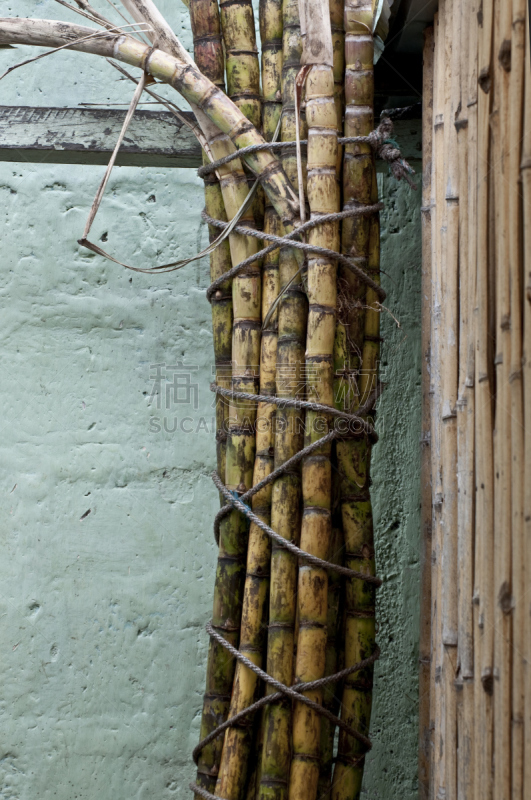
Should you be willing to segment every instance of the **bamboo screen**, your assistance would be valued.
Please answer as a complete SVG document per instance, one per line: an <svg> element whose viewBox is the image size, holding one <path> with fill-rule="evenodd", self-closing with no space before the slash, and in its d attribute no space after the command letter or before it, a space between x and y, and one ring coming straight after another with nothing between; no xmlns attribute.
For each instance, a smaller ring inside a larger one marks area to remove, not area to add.
<svg viewBox="0 0 531 800"><path fill-rule="evenodd" d="M432 503L426 519L427 541L423 590L426 613L421 633L421 797L501 800L531 798L531 132L531 83L527 0L440 0L433 28L426 31L424 59L424 99L423 276L425 377L424 388L424 500Z"/></svg>

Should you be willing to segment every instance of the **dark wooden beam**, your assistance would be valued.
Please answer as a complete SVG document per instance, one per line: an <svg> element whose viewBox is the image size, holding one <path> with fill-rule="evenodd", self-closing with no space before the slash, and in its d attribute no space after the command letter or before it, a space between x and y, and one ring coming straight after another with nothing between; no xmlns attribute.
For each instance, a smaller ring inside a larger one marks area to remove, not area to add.
<svg viewBox="0 0 531 800"><path fill-rule="evenodd" d="M40 108L0 106L0 160L12 162L80 164L103 165L107 163L117 140L126 112L126 110L70 108ZM201 148L190 129L169 112L149 111L140 110L135 113L117 158L117 165L143 167L175 167L196 168L201 165Z"/></svg>

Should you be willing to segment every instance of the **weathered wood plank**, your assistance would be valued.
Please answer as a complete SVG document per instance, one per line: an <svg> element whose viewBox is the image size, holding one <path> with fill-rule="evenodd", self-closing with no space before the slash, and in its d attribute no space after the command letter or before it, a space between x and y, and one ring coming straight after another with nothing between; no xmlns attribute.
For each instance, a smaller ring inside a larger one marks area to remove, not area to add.
<svg viewBox="0 0 531 800"><path fill-rule="evenodd" d="M107 163L114 147L126 114L126 110L70 108L40 108L0 106L0 160L12 162L79 164L103 165ZM136 112L130 124L116 163L123 166L158 167L198 167L201 163L201 148L190 129L169 112L141 111Z"/></svg>
<svg viewBox="0 0 531 800"><path fill-rule="evenodd" d="M16 107L0 106L0 161L35 163L102 165L107 163L120 131L126 111L107 109ZM132 120L116 162L118 166L196 168L201 165L201 148L190 130L169 112L149 111L137 111ZM395 120L395 134L406 160L419 159L421 155L421 120Z"/></svg>

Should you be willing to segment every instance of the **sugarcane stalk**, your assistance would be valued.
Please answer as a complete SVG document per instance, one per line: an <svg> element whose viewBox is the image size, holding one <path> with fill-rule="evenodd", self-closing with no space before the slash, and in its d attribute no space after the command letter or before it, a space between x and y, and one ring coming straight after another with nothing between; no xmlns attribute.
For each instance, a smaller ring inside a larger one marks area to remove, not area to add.
<svg viewBox="0 0 531 800"><path fill-rule="evenodd" d="M336 674L341 668L341 647L342 621L341 594L341 579L337 572L331 571L328 578L327 621L326 627L327 633L325 656L325 668L324 672L326 676ZM323 716L320 727L320 761L319 778L317 795L320 800L329 800L334 758L334 746L336 726L328 719ZM339 524L341 520L334 520L334 512L329 561L342 565L343 559L343 533ZM339 688L335 682L323 687L323 707L337 716L340 702ZM334 507L334 498L339 487L334 492L334 473L332 479L332 507Z"/></svg>
<svg viewBox="0 0 531 800"><path fill-rule="evenodd" d="M172 86L189 102L195 104L218 129L229 136L236 149L263 143L263 139L229 98L200 73L195 64L174 57L123 34L104 33L93 36L94 29L70 23L18 18L1 18L0 23L0 33L3 43L53 47L65 46L73 50L114 58L130 65L144 69L155 78ZM283 221L286 230L291 231L298 212L298 201L282 168L275 156L265 151L243 155L243 160L260 179L265 191ZM76 42L87 35L92 38Z"/></svg>
<svg viewBox="0 0 531 800"><path fill-rule="evenodd" d="M263 134L266 141L272 141L277 129L282 109L282 37L283 25L281 0L261 0L259 13L262 49L263 119ZM262 318L265 322L269 310L278 295L280 288L279 259L281 252L277 249L265 256L262 272L262 286L263 308ZM278 314L275 310L266 328L262 332L262 363L267 362L274 372L270 380L273 395L276 390L276 363L271 364L267 354L274 351L276 361L278 337ZM281 225L279 217L270 201L266 198L264 218L264 232L281 236ZM274 406L260 406L257 413L264 418L264 425L271 424L276 410ZM273 451L274 442L270 444Z"/></svg>
<svg viewBox="0 0 531 800"><path fill-rule="evenodd" d="M258 88L258 64L250 54L256 47L252 3L222 4L221 9L225 47L228 57L227 69L228 93L256 126L260 120L260 105L256 96L251 96ZM267 618L267 606L269 583L270 541L256 525L252 524L250 532L247 572L244 594L240 650L262 668L265 648L264 628ZM252 717L247 717L244 724L226 731L216 793L229 800L240 798L244 789L252 741ZM265 37L264 63L267 67L267 91L273 94L272 101L278 103L280 91L282 18L277 4L269 2L261 11L261 29ZM273 424L276 407L272 404L259 403L256 423L256 441L257 449L254 476L255 484L270 473L273 467ZM276 385L277 317L275 313L263 333L260 364L261 394L274 394ZM258 688L256 674L241 664L237 664L230 710L231 717L255 701ZM262 316L264 320L279 291L279 250L269 254L264 265L262 280L263 295ZM271 516L271 487L253 497L253 509L268 524ZM265 209L265 229L267 233L280 234L280 220L269 201ZM269 112L265 122L264 135L267 140L272 140L277 124L274 117ZM249 79L248 85L242 80L245 73ZM241 97L243 87L245 98Z"/></svg>
<svg viewBox="0 0 531 800"><path fill-rule="evenodd" d="M267 673L287 685L291 685L293 676L294 638L296 603L297 560L290 552L272 543L267 656ZM277 397L303 396L301 382L306 332L307 300L298 283L293 282L283 294L278 305L278 338L276 387ZM287 800L291 760L291 701L282 700L268 705L264 714L261 778L258 790L259 800ZM282 8L283 26L283 51L282 88L283 106L281 140L291 141L295 138L295 79L299 71L302 48L297 0L284 0ZM290 541L298 544L300 536L300 473L296 470L278 478L273 485L271 523L274 530ZM298 412L290 408L277 407L275 445L275 468L299 452L303 444L302 427ZM282 291L300 270L292 250L282 248L279 259L280 285ZM297 164L292 150L282 156L282 164L290 180L297 185ZM301 127L301 137L305 136L304 123Z"/></svg>
<svg viewBox="0 0 531 800"><path fill-rule="evenodd" d="M467 404L472 415L471 432L467 433L468 441L472 443L471 447L473 458L471 467L473 476L472 486L473 498L471 502L473 511L471 528L472 542L472 577L470 602L472 607L472 660L467 666L473 677L471 698L464 697L464 718L467 730L472 731L470 742L469 756L471 763L469 773L472 777L472 785L468 784L467 791L472 798L479 797L476 792L479 787L479 766L474 733L477 723L478 696L482 690L480 678L478 636L479 611L476 590L478 577L476 573L477 542L476 537L476 469L475 465L477 445L475 435L477 410L476 405L477 391L476 376L477 318L477 266L478 174L478 66L479 28L477 18L478 0L473 0L470 4L468 23L472 27L469 48L468 84L467 90L468 122L468 262L469 281L468 285L469 325L469 347L467 357Z"/></svg>
<svg viewBox="0 0 531 800"><path fill-rule="evenodd" d="M261 119L260 72L252 0L220 0L220 12L226 62L227 86L227 94L235 103L256 128L260 129Z"/></svg>
<svg viewBox="0 0 531 800"><path fill-rule="evenodd" d="M249 549L246 585L242 599L243 564L247 547L247 525L239 513L231 512L222 522L220 528L220 545L214 595L213 625L235 643L240 639L243 652L248 656L259 646L262 626L263 605L257 617L253 617L251 607L256 591L264 596L267 591L267 583L262 587L261 570L267 572L269 556L268 543L263 557L265 535L257 528ZM234 277L232 284L232 301L234 312L232 331L232 386L236 391L256 392L260 345L261 297L261 277L258 265L253 264ZM229 404L225 473L226 485L233 491L243 492L251 487L255 449L254 425L256 418L256 406L234 401ZM224 718L234 673L234 662L220 653L220 644L211 642L201 735L207 735ZM232 219L247 196L247 181L237 160L237 171L229 166L220 167L221 188L228 218ZM227 768L223 758L231 749L226 740L219 767L219 742L215 740L209 747L204 749L198 771L199 780L209 788L219 768L218 784L222 784ZM233 263L237 263L258 251L258 239L232 234L230 242ZM247 669L233 689L233 709L241 710L236 692L245 693L245 682L254 679L254 673ZM178 44L170 31L164 31L165 38L150 19L155 29L152 37L165 42L165 47L177 56ZM212 151L217 157L216 147L225 147L226 137L215 136ZM253 225L252 212L248 209L242 217L248 225ZM226 738L239 733L241 729L229 729ZM254 500L260 505L262 492ZM264 476L259 464L258 479ZM243 611L241 634L238 626ZM142 6L149 0L141 0Z"/></svg>
<svg viewBox="0 0 531 800"><path fill-rule="evenodd" d="M194 47L194 58L199 70L223 91L225 87L224 78L224 59L220 29L219 11L216 0L190 0L189 8ZM211 299L216 377L216 382L223 388L230 389L231 367L232 297L230 281L221 286ZM205 176L205 211L213 219L227 220L218 178L214 172ZM217 470L220 475L225 475L226 451L225 421L228 411L228 404L220 397L216 405L216 432ZM225 274L232 266L228 239L223 241L210 255L210 276L213 281ZM220 233L214 226L208 225L210 243L212 243ZM204 152L202 161L208 164L208 157ZM222 505L224 500L220 498Z"/></svg>
<svg viewBox="0 0 531 800"><path fill-rule="evenodd" d="M332 38L333 56L334 86L334 95L336 110L338 136L340 136L343 129L344 97L345 62L345 42L344 19L344 0L329 0L330 18ZM337 170L337 175L340 179L341 173L343 147L338 145Z"/></svg>
<svg viewBox="0 0 531 800"><path fill-rule="evenodd" d="M249 537L246 578L244 587L240 642L239 650L259 667L263 667L265 653L271 549L270 540L255 523L251 523ZM253 718L249 715L243 724L229 728L225 734L216 793L227 800L237 800L243 795L253 742ZM253 479L254 485L270 474L273 468L274 421L276 405L262 402L258 404L256 420L256 454ZM271 323L262 335L260 365L260 394L275 395L277 342L276 319L274 314ZM259 687L256 674L242 663L237 664L234 681L229 716L233 716L256 701ZM252 497L252 510L266 523L270 524L272 488L270 484ZM262 318L266 316L278 292L278 269L276 279L272 275L273 270L265 269L263 277Z"/></svg>
<svg viewBox="0 0 531 800"><path fill-rule="evenodd" d="M194 44L194 56L199 69L220 89L224 90L224 63L217 3L212 0L191 0L189 7ZM204 698L200 737L204 738L227 718L234 671L234 665L227 657L226 651L212 639L209 646L206 690ZM231 283L227 281L214 294L211 301L216 375L216 381L222 388L230 388L232 367L232 330L233 308ZM236 604L241 596L241 550L245 545L246 529L234 519L220 526L220 553L223 559L218 564L217 577L222 578L226 572L224 560L232 545L226 534L235 533L236 554L240 557L233 578L237 588L232 597ZM219 736L200 752L196 784L210 791L214 791L223 740ZM229 404L219 397L216 407L216 424L217 466L218 474L226 475L227 428ZM225 208L220 184L216 175L212 173L205 178L205 208L208 215L215 219L226 220ZM211 255L211 281L215 280L230 269L232 265L229 241L224 241ZM238 631L227 632L232 644L237 644ZM220 233L214 226L209 226L210 241ZM218 615L217 622L222 629L228 623ZM237 615L228 603L225 608L233 617ZM206 153L203 160L207 162Z"/></svg>
<svg viewBox="0 0 531 800"><path fill-rule="evenodd" d="M369 469L370 447L366 438L337 442L338 468L342 476L341 489L342 520L345 540L345 564L352 569L374 575L374 552L372 510L369 492ZM345 88L345 136L367 135L373 128L374 76L373 67L374 45L372 31L375 3L360 3L347 0L345 7L345 55L346 65ZM349 317L346 331L349 347L349 358L345 368L349 383L356 372L362 373L350 399L351 411L358 407L362 395L367 396L374 387L379 338L379 314L374 293L342 269L340 274L345 286L349 305L353 310ZM357 580L348 579L346 583L345 668L371 655L375 643L374 590L373 585ZM343 207L355 202L369 205L376 197L376 180L373 155L369 145L345 145L343 172ZM377 280L379 275L379 226L377 218L354 217L343 224L341 248ZM334 800L351 800L360 796L365 747L341 730L331 793ZM372 667L358 673L354 673L345 680L342 697L341 718L353 727L368 735L372 698Z"/></svg>
<svg viewBox="0 0 531 800"><path fill-rule="evenodd" d="M189 8L194 48L194 59L200 71L205 75L217 86L223 91L225 90L225 65L217 0L189 0Z"/></svg>
<svg viewBox="0 0 531 800"><path fill-rule="evenodd" d="M264 139L270 141L276 129L282 110L282 37L283 33L282 0L260 0L259 11L259 19L261 38L262 60L262 91L263 99L262 110Z"/></svg>
<svg viewBox="0 0 531 800"><path fill-rule="evenodd" d="M312 2L311 11L304 0L300 0L299 8L304 46L303 63L311 66L306 78L306 114L308 129L307 191L312 220L323 214L338 212L340 207L339 187L336 179L337 156L337 117L334 96L333 53L328 2ZM335 260L310 257L308 261L308 295L309 307L306 346L306 378L308 398L327 406L333 406L333 355L337 292L336 278L337 266ZM298 578L298 612L299 624L295 673L295 683L317 680L324 676L327 638L327 600L328 578L327 571L301 563ZM302 460L302 487L303 509L300 546L304 550L324 559L328 558L332 535L331 504L332 495L331 474L331 443ZM290 776L289 800L316 799L320 766L320 715L305 704L295 703L293 715L293 757ZM306 411L304 445L313 444L328 433L328 418L320 411ZM330 221L311 229L310 242L337 251L339 247L339 222ZM304 694L316 702L322 703L323 689L318 689Z"/></svg>
<svg viewBox="0 0 531 800"><path fill-rule="evenodd" d="M224 49L226 61L227 91L228 95L259 131L261 126L260 72L252 0L220 0L220 15ZM253 214L258 229L262 229L264 213L264 203L263 192L260 187L252 200ZM249 187L254 183L254 177L248 171Z"/></svg>

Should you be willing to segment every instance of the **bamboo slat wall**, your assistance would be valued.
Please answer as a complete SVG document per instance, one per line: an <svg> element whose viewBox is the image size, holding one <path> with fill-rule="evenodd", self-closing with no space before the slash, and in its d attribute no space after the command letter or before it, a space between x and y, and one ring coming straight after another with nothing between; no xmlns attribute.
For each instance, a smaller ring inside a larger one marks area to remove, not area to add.
<svg viewBox="0 0 531 800"><path fill-rule="evenodd" d="M521 800L531 797L531 423L531 361L526 361L531 339L531 86L527 0L440 0L433 28L426 30L424 60L424 165L423 254L424 350L427 355L424 388L424 429L428 443L423 462L425 484L431 479L432 512L424 517L424 540L431 549L431 569L424 569L423 602L431 604L431 667L428 663L427 618L421 633L421 690L429 688L429 724L427 702L420 706L420 797L472 800Z"/></svg>

